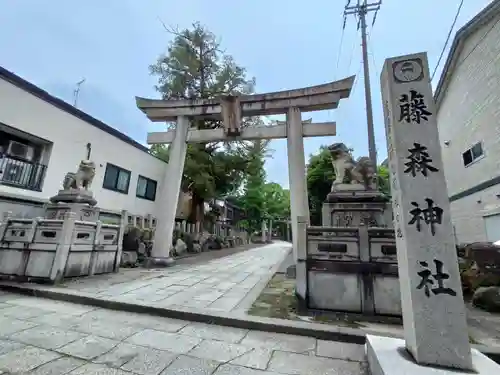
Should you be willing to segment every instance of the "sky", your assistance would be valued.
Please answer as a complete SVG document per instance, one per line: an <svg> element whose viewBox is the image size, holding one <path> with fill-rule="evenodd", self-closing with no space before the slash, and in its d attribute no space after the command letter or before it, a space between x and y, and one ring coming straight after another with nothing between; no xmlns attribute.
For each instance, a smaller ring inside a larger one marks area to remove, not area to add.
<svg viewBox="0 0 500 375"><path fill-rule="evenodd" d="M0 0L0 65L58 97L73 104L73 93L77 82L84 78L78 101L79 108L144 144L148 131L163 131L165 124L151 122L135 107L135 96L160 98L154 87L157 78L149 75L148 67L166 50L171 37L164 29L160 21L181 29L199 21L220 38L223 48L257 81L256 92L260 93L305 87L334 81L353 75L357 76L351 96L341 101L338 109L303 114L303 119L313 118L314 122L337 121L337 133L335 137L306 138L304 142L306 157L317 152L321 145L342 142L353 148L355 157L368 155L368 147L360 37L355 16L349 16L343 31L343 11L346 0L255 0L249 1L216 0ZM368 15L369 42L368 46L375 133L379 163L387 157L380 88L380 74L385 58L426 51L432 71L436 65L460 1L456 0L384 0L372 27L372 14ZM266 162L267 179L288 188L286 140L277 140L270 143L274 153ZM491 0L465 0L453 33L488 4ZM435 87L446 59L451 39L433 81Z"/></svg>

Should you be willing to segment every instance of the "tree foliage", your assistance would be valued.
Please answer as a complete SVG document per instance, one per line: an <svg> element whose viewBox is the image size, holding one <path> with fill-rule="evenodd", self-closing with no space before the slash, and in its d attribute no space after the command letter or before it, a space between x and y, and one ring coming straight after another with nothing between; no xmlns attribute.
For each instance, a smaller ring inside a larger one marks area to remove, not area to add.
<svg viewBox="0 0 500 375"><path fill-rule="evenodd" d="M166 29L173 37L166 53L160 56L156 62L150 66L150 73L159 79L156 88L164 99L208 99L223 95L252 92L255 84L255 79L247 79L245 69L236 64L233 58L221 51L220 44L215 35L198 23L194 23L190 29L178 30ZM233 192L242 184L247 167L246 155L240 149L218 144L194 144L188 146L187 155L184 170L183 189L189 189L193 196L193 205L189 220L193 222L202 220L203 204L206 200L219 196L224 196ZM191 125L199 129L211 129L221 126L220 121L210 120L198 120ZM164 160L168 160L168 147L164 145L156 145L150 149L153 154Z"/></svg>
<svg viewBox="0 0 500 375"><path fill-rule="evenodd" d="M331 186L335 178L334 170L333 169L330 154L326 146L321 146L319 152L314 155L310 155L309 161L307 167L307 184L310 213L310 221L312 225L321 225L321 209L326 197L331 190Z"/></svg>
<svg viewBox="0 0 500 375"><path fill-rule="evenodd" d="M242 193L237 197L238 205L245 210L247 227L251 230L257 230L264 215L265 207L265 199L263 193L263 187L265 183L264 159L269 141L256 140L246 144L246 155L248 159L247 175L244 184Z"/></svg>
<svg viewBox="0 0 500 375"><path fill-rule="evenodd" d="M378 167L377 178L378 176L378 186L379 190L383 192L386 196L391 196L390 179L390 173L388 168L382 165Z"/></svg>
<svg viewBox="0 0 500 375"><path fill-rule="evenodd" d="M260 231L263 220L272 219L288 218L290 214L290 195L288 190L282 188L279 184L270 182L266 184L266 174L264 168L264 158L269 155L270 151L268 147L269 141L257 140L248 143L246 146L246 154L249 162L248 167L248 173L244 183L242 192L234 198L235 203L245 210L246 216L245 224L248 229L252 231Z"/></svg>
<svg viewBox="0 0 500 375"><path fill-rule="evenodd" d="M169 46L167 52L159 57L156 63L150 66L150 72L158 77L158 84L156 88L161 94L164 99L181 99L212 98L223 95L252 92L255 84L255 79L246 79L246 70L237 64L231 56L224 53L220 48L220 44L215 35L199 23L194 23L191 29L185 29L181 31L166 29L174 37Z"/></svg>
<svg viewBox="0 0 500 375"><path fill-rule="evenodd" d="M268 217L274 220L281 219L288 219L290 216L290 191L287 189L283 189L283 187L276 183L271 182L266 184L265 184L263 189L264 193L264 197L266 204L266 213Z"/></svg>

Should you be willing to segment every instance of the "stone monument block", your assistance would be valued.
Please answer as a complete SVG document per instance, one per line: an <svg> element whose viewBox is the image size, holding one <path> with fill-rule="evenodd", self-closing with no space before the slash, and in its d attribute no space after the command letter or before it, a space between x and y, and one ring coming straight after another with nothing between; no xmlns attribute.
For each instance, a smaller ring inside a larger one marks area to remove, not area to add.
<svg viewBox="0 0 500 375"><path fill-rule="evenodd" d="M433 98L426 53L386 59L381 79L391 183L401 295L406 348L417 363L423 365L450 367L463 370L472 370L472 363L467 324L450 213L450 207L444 173L436 119L436 110Z"/></svg>

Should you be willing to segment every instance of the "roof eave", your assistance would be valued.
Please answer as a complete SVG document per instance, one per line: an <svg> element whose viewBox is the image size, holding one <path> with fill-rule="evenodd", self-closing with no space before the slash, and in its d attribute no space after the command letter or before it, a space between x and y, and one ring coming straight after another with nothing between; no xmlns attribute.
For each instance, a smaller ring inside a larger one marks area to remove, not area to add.
<svg viewBox="0 0 500 375"><path fill-rule="evenodd" d="M448 84L463 46L464 41L472 34L500 13L500 0L494 0L477 14L456 32L454 39L435 91L434 98L436 104L436 108L438 109L443 99L443 95L446 90Z"/></svg>

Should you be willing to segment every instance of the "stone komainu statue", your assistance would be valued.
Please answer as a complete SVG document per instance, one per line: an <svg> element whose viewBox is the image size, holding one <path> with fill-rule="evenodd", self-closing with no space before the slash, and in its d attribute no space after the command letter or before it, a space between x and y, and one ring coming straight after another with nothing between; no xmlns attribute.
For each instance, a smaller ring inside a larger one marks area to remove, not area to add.
<svg viewBox="0 0 500 375"><path fill-rule="evenodd" d="M95 163L89 160L81 160L80 164L76 173L72 172L68 172L65 177L63 183L63 190L77 189L80 190L82 189L89 190L91 186L93 179L95 175Z"/></svg>
<svg viewBox="0 0 500 375"><path fill-rule="evenodd" d="M368 157L361 157L355 162L350 151L344 143L336 143L329 146L328 149L330 152L332 160L332 164L335 172L336 178L332 185L332 192L335 186L341 184L361 184L368 190L372 190L376 188L376 171Z"/></svg>

